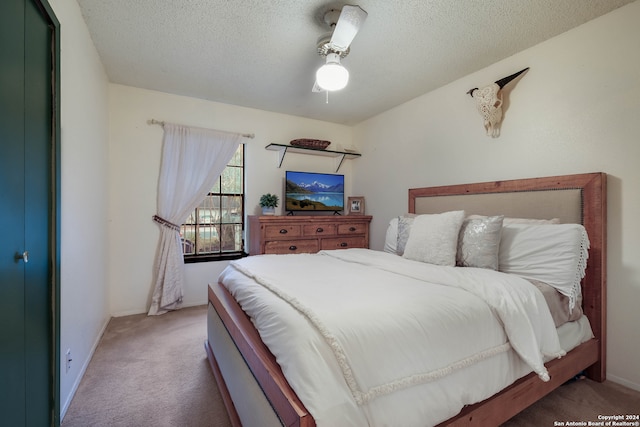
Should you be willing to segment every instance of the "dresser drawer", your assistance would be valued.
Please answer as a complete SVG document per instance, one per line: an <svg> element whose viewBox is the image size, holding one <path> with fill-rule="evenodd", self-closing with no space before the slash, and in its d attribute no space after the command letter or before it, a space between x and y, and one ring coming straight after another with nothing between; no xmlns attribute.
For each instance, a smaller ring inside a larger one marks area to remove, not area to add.
<svg viewBox="0 0 640 427"><path fill-rule="evenodd" d="M248 216L248 247L250 255L271 254L315 253L323 249L369 248L369 224L372 218L371 216L331 216L313 215L273 216Z"/></svg>
<svg viewBox="0 0 640 427"><path fill-rule="evenodd" d="M338 234L340 235L359 234L363 234L367 231L368 223L349 223L345 224L338 224Z"/></svg>
<svg viewBox="0 0 640 427"><path fill-rule="evenodd" d="M265 239L269 239L281 237L283 238L294 237L298 237L302 235L302 225L265 225L264 228L265 235Z"/></svg>
<svg viewBox="0 0 640 427"><path fill-rule="evenodd" d="M321 249L325 250L336 249L361 248L366 248L366 244L365 237L353 236L355 237L346 237L338 238L322 239Z"/></svg>
<svg viewBox="0 0 640 427"><path fill-rule="evenodd" d="M330 236L336 234L336 224L309 224L303 226L303 236Z"/></svg>
<svg viewBox="0 0 640 427"><path fill-rule="evenodd" d="M278 254L301 253L314 253L319 250L318 239L301 239L299 240L285 240L269 241L265 242L265 254Z"/></svg>

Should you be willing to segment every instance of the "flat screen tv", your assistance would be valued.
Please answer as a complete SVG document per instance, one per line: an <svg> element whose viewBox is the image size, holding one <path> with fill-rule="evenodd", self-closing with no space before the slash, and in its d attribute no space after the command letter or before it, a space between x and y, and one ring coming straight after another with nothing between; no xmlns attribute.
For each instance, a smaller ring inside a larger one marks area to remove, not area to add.
<svg viewBox="0 0 640 427"><path fill-rule="evenodd" d="M285 180L285 210L290 212L299 211L305 211L309 212L318 211L331 211L336 212L344 210L344 175L304 172L286 171Z"/></svg>

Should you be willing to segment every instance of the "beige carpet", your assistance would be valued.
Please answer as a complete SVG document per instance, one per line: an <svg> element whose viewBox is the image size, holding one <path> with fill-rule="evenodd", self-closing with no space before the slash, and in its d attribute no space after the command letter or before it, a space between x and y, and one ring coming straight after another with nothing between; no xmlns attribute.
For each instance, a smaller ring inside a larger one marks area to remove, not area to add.
<svg viewBox="0 0 640 427"><path fill-rule="evenodd" d="M568 425L586 425L603 421L599 416L630 415L640 415L640 392L632 390L609 381L599 383L586 379L565 384L516 416L502 426L509 427L539 427ZM640 421L636 419L631 422Z"/></svg>
<svg viewBox="0 0 640 427"><path fill-rule="evenodd" d="M139 315L116 318L111 320L62 423L62 427L115 426L139 427L154 426L181 427L200 426L225 427L230 425L206 357L203 344L206 337L206 306L188 308L158 316ZM638 415L640 411L640 393L610 382L598 383L588 380L579 380L563 386L514 418L504 425L508 427L537 427L556 426L560 423L598 421L598 415Z"/></svg>
<svg viewBox="0 0 640 427"><path fill-rule="evenodd" d="M206 356L204 345L206 337L206 306L188 308L158 316L135 315L111 319L62 422L63 427L107 427L123 426L186 427L207 426L226 427L230 424Z"/></svg>

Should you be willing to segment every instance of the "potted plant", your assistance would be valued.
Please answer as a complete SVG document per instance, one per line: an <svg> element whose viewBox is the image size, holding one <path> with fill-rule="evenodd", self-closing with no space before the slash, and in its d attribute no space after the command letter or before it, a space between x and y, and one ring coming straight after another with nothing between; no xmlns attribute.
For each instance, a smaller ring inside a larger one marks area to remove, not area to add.
<svg viewBox="0 0 640 427"><path fill-rule="evenodd" d="M275 209L278 205L279 200L277 195L268 193L261 196L259 203L262 208L263 215L275 215Z"/></svg>

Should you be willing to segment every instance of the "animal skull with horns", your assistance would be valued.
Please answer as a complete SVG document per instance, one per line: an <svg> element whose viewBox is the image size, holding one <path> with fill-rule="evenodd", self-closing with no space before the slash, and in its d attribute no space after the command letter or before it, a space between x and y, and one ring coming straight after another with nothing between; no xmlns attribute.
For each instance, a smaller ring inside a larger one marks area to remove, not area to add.
<svg viewBox="0 0 640 427"><path fill-rule="evenodd" d="M520 71L497 81L480 89L476 88L471 89L466 93L475 99L477 108L484 120L484 125L487 135L493 137L499 136L499 125L502 118L502 88L508 83L530 68L528 67Z"/></svg>

